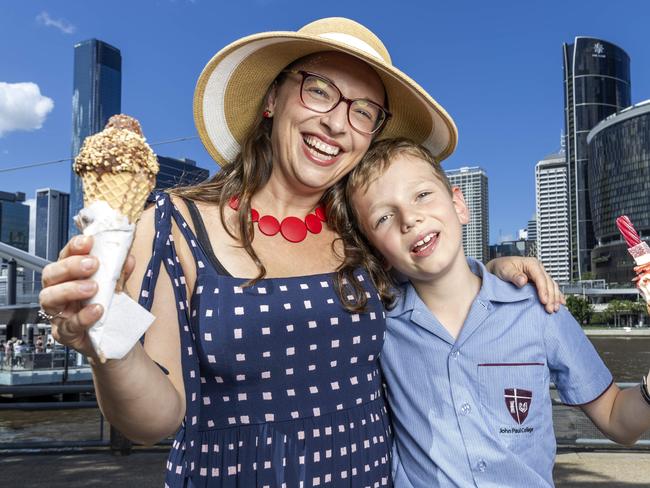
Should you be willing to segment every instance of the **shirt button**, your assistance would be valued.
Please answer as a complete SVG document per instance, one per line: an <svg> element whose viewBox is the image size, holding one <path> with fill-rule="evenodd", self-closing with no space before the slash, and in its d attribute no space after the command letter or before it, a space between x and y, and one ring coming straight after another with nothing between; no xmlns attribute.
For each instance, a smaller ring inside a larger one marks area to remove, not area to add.
<svg viewBox="0 0 650 488"><path fill-rule="evenodd" d="M452 359L457 359L459 355L459 351L457 350L453 350L450 355Z"/></svg>
<svg viewBox="0 0 650 488"><path fill-rule="evenodd" d="M477 468L480 472L484 472L487 468L487 463L482 459L480 459L477 464Z"/></svg>
<svg viewBox="0 0 650 488"><path fill-rule="evenodd" d="M461 413L464 415L468 415L470 412L471 414L471 407L469 403L463 403L461 407Z"/></svg>

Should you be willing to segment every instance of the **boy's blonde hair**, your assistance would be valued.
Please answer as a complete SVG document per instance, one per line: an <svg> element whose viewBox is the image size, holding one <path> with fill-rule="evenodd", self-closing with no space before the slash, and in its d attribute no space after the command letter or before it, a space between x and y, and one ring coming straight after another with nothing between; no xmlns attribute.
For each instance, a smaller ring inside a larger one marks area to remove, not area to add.
<svg viewBox="0 0 650 488"><path fill-rule="evenodd" d="M430 164L435 175L448 191L451 196L453 188L440 164L426 148L406 138L395 138L382 140L372 144L360 163L354 168L347 179L346 190L347 196L351 197L353 192L360 190L365 192L371 183L385 172L399 155L407 155L426 162Z"/></svg>
<svg viewBox="0 0 650 488"><path fill-rule="evenodd" d="M385 306L390 308L395 300L396 285L383 257L366 238L360 230L358 215L351 203L352 194L357 191L367 191L369 185L386 171L399 155L407 155L428 162L431 166L434 174L452 195L452 188L446 175L440 164L426 148L406 138L394 138L382 140L372 144L360 163L354 168L348 176L340 181L326 193L325 198L330 223L341 237L344 250L343 263L338 270L336 283L338 289L345 280L352 290L354 298L350 300L344 299L345 306L350 309L364 310L367 300L363 289L354 276L354 271L363 268L367 270L374 283ZM340 293L344 298L348 294Z"/></svg>

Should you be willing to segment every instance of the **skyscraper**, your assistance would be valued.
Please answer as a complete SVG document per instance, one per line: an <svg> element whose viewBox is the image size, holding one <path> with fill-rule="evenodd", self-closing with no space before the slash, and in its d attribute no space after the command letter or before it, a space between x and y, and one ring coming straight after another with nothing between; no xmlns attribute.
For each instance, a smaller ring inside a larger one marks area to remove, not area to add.
<svg viewBox="0 0 650 488"><path fill-rule="evenodd" d="M74 69L72 158L76 157L86 137L102 130L110 116L121 112L121 55L118 49L94 38L74 45ZM70 235L76 234L76 228L72 220L83 206L83 197L81 179L71 170L69 225L69 231Z"/></svg>
<svg viewBox="0 0 650 488"><path fill-rule="evenodd" d="M57 259L59 253L64 246L68 239L69 203L69 194L52 189L48 188L37 190L36 195L35 255L52 261Z"/></svg>
<svg viewBox="0 0 650 488"><path fill-rule="evenodd" d="M581 279L583 274L591 271L591 251L595 244L590 204L590 192L588 174L587 134L598 122L610 115L630 105L631 96L630 77L630 59L626 52L612 43L598 39L586 37L576 37L573 44L563 44L564 72L564 100L566 139L566 154L568 166L569 218L571 257L571 272L573 279Z"/></svg>
<svg viewBox="0 0 650 488"><path fill-rule="evenodd" d="M196 166L196 162L190 159L179 159L157 155L159 166L159 172L156 176L156 190L195 184L205 180L209 175L209 171Z"/></svg>
<svg viewBox="0 0 650 488"><path fill-rule="evenodd" d="M629 283L634 275L632 268L633 262L627 251L627 246L614 223L619 215L628 215L643 240L650 238L650 199L649 195L650 173L650 99L634 106L629 107L599 123L589 134L587 140L589 152L590 180L592 187L592 203L594 230L597 241L597 245L591 254L593 270L595 278L618 283Z"/></svg>
<svg viewBox="0 0 650 488"><path fill-rule="evenodd" d="M537 256L553 279L559 282L566 282L571 280L570 272L569 227L568 213L567 170L566 157L564 153L553 154L538 162L535 171L537 230Z"/></svg>
<svg viewBox="0 0 650 488"><path fill-rule="evenodd" d="M538 228L536 215L535 215L528 221L526 231L527 231L526 238L527 239L532 241L536 241L537 240L537 236Z"/></svg>
<svg viewBox="0 0 650 488"><path fill-rule="evenodd" d="M489 238L488 177L484 170L479 167L463 167L455 170L447 170L446 174L452 186L458 186L463 193L470 215L470 222L463 227L463 245L466 255L485 262L489 259L489 251L488 242Z"/></svg>
<svg viewBox="0 0 650 488"><path fill-rule="evenodd" d="M11 193L0 191L0 241L14 247L27 252L29 249L29 213L30 209L28 205L24 204L25 200L25 194L21 192Z"/></svg>

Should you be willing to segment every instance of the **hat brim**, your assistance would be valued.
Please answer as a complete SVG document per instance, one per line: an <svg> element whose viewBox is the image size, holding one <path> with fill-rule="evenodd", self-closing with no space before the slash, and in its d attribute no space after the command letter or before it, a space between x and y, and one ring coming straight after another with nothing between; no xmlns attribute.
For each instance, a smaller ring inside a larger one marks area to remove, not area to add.
<svg viewBox="0 0 650 488"><path fill-rule="evenodd" d="M199 135L208 152L219 165L233 161L240 151L241 143L260 112L264 97L269 86L282 70L297 59L317 52L330 51L340 51L361 59L373 67L380 77L385 87L392 115L377 139L407 137L429 149L437 160L442 161L454 151L457 143L457 129L451 117L431 96L412 79L374 53L335 40L292 32L267 32L246 37L234 42L217 53L205 67L198 80L194 97L194 118Z"/></svg>

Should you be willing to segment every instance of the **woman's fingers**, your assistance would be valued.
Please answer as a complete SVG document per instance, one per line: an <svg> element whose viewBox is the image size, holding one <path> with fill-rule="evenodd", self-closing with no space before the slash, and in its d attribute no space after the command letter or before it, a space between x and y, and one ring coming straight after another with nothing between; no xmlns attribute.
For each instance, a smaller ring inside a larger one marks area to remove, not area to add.
<svg viewBox="0 0 650 488"><path fill-rule="evenodd" d="M68 242L60 252L58 258L60 260L69 256L73 255L88 254L92 248L93 242L92 236L77 235L68 241Z"/></svg>
<svg viewBox="0 0 650 488"><path fill-rule="evenodd" d="M94 256L84 255L74 255L49 264L43 268L42 277L42 283L44 288L68 281L82 279L90 277L97 270L98 264L98 260Z"/></svg>
<svg viewBox="0 0 650 488"><path fill-rule="evenodd" d="M43 309L46 313L53 314L66 309L73 303L88 299L95 295L97 291L97 283L91 280L79 280L75 281L70 281L46 287L42 289L39 295L39 301Z"/></svg>
<svg viewBox="0 0 650 488"><path fill-rule="evenodd" d="M101 305L93 304L85 307L68 317L62 317L53 320L52 327L52 334L56 341L60 343L73 348L87 355L93 355L93 349L87 334L88 329L100 318L103 310Z"/></svg>
<svg viewBox="0 0 650 488"><path fill-rule="evenodd" d="M538 293L540 300L545 306L546 312L551 313L558 311L560 306L565 301L564 297L559 288L559 286L552 277L548 274L539 260L535 258L527 258L525 265L525 272L538 289Z"/></svg>

